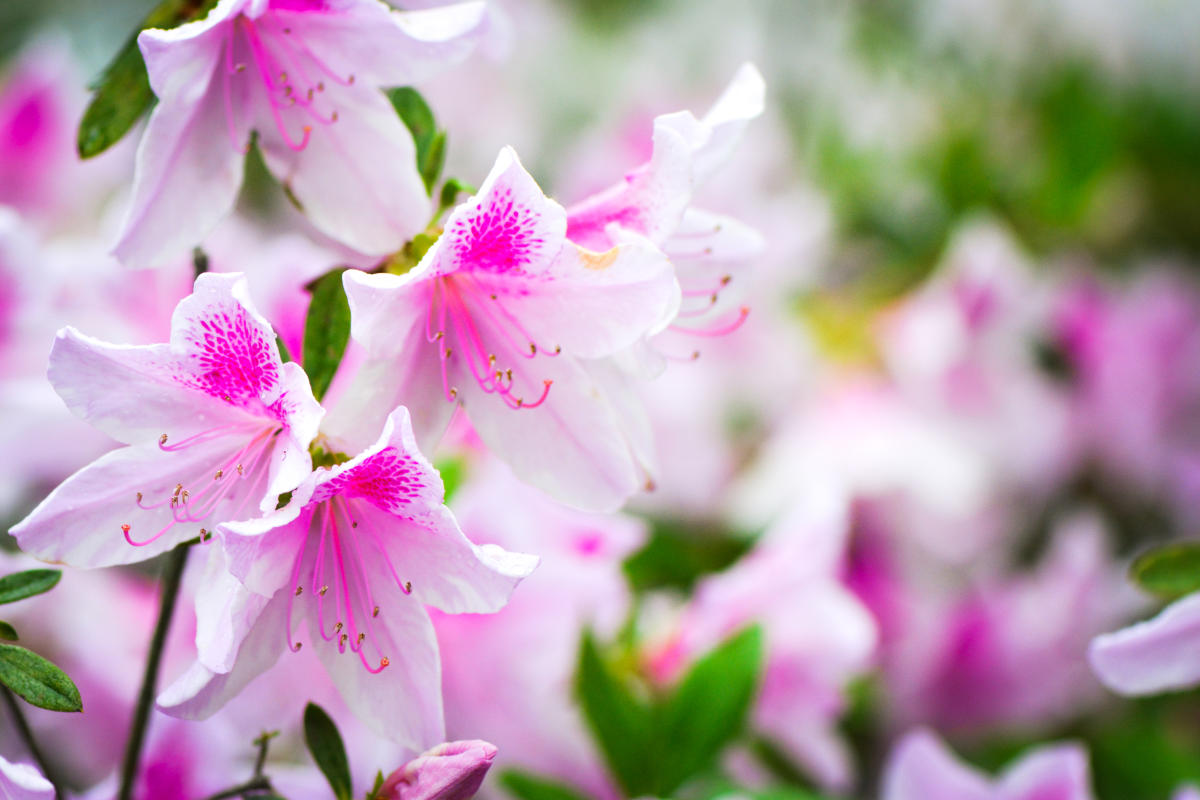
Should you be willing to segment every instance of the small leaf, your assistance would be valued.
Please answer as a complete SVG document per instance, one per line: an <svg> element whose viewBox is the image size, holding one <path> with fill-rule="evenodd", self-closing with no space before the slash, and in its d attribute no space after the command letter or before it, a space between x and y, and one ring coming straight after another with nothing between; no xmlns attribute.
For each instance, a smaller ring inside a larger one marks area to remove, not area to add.
<svg viewBox="0 0 1200 800"><path fill-rule="evenodd" d="M10 603L43 593L53 588L61 578L61 571L50 569L35 569L11 574L0 578L0 604Z"/></svg>
<svg viewBox="0 0 1200 800"><path fill-rule="evenodd" d="M69 677L54 664L29 650L14 645L0 644L0 682L34 706L54 711L73 712L82 711L82 703L78 689Z"/></svg>
<svg viewBox="0 0 1200 800"><path fill-rule="evenodd" d="M399 87L387 91L388 97L396 111L412 135L416 151L416 166L425 184L428 193L432 194L432 188L441 172L445 160L446 134L438 130L432 111L423 97L412 87Z"/></svg>
<svg viewBox="0 0 1200 800"><path fill-rule="evenodd" d="M303 367L309 378L314 396L319 401L328 389L344 354L350 337L350 309L342 284L343 267L323 275L308 286L312 296L306 320L303 343Z"/></svg>
<svg viewBox="0 0 1200 800"><path fill-rule="evenodd" d="M448 210L456 206L460 195L465 194L469 196L477 193L477 188L456 178L450 178L443 185L439 195L439 204L433 218L434 223Z"/></svg>
<svg viewBox="0 0 1200 800"><path fill-rule="evenodd" d="M763 659L763 635L759 626L752 626L731 637L695 663L663 705L661 734L664 744L655 794L660 797L668 797L687 780L715 762L722 748L742 731L758 682Z"/></svg>
<svg viewBox="0 0 1200 800"><path fill-rule="evenodd" d="M9 641L18 641L18 634L14 627L9 622L0 621L0 638Z"/></svg>
<svg viewBox="0 0 1200 800"><path fill-rule="evenodd" d="M204 17L216 4L216 0L163 0L144 19L135 32L125 43L92 86L94 93L81 121L77 137L77 149L81 158L89 158L99 154L121 139L154 102L155 98L150 86L145 65L137 43L138 32L146 28L172 28L184 22Z"/></svg>
<svg viewBox="0 0 1200 800"><path fill-rule="evenodd" d="M352 795L352 788L349 765L343 742L335 724L325 711L311 701L306 707L304 715L304 732L306 744L316 764L328 781L337 800L349 800Z"/></svg>
<svg viewBox="0 0 1200 800"><path fill-rule="evenodd" d="M500 775L499 782L508 792L520 800L590 800L589 796L564 783L520 770L510 769Z"/></svg>
<svg viewBox="0 0 1200 800"><path fill-rule="evenodd" d="M651 793L653 785L652 766L656 757L651 748L654 721L652 709L636 697L614 676L605 663L590 632L585 632L581 642L578 660L575 690L590 728L612 772L629 797L637 797Z"/></svg>
<svg viewBox="0 0 1200 800"><path fill-rule="evenodd" d="M284 340L278 334L276 337L276 343L280 358L282 363L287 363L293 360Z"/></svg>
<svg viewBox="0 0 1200 800"><path fill-rule="evenodd" d="M1146 591L1170 600L1200 590L1200 541L1168 545L1149 551L1135 560L1130 569L1130 579Z"/></svg>

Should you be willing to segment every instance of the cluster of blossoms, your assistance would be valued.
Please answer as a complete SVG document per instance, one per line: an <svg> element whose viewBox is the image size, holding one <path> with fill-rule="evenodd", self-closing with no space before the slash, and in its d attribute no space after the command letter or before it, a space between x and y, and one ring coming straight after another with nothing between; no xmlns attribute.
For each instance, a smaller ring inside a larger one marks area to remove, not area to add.
<svg viewBox="0 0 1200 800"><path fill-rule="evenodd" d="M487 153L475 187L441 176L446 140L420 95L468 59L501 55L526 19L481 2L421 2L402 12L378 0L218 0L136 36L154 104L137 144L79 163L68 152L84 100L63 87L81 85L51 42L29 49L0 88L0 390L3 512L21 554L0 554L5 573L49 563L79 569L37 608L8 615L25 634L45 617L62 629L30 639L71 673L87 710L74 721L34 717L45 760L28 732L0 740L0 796L89 798L330 797L322 778L292 762L301 741L285 729L267 761L270 732L308 700L303 739L315 756L325 707L340 724L350 774L378 776L368 800L467 800L478 791L526 800L768 796L782 780L831 796L899 800L1096 800L1089 750L1083 741L1042 743L1112 710L1114 695L1148 695L1200 685L1200 580L1167 588L1178 599L1158 614L1128 584L1122 564L1153 538L1188 559L1187 529L1200 519L1200 369L1200 340L1200 287L1176 269L1155 264L1124 282L1073 269L1040 272L1004 223L976 218L954 231L930 276L829 345L801 269L828 257L835 230L818 202L779 185L788 153L756 67L741 65L706 111L638 116L634 136L576 142L594 176L538 184L546 154L476 136ZM460 78L446 104L508 102L489 67ZM1200 764L1158 782L1178 800L1195 798ZM161 609L136 566L162 556ZM288 203L255 210L252 195L273 180ZM986 747L998 735L1032 745L999 761ZM316 757L339 799L338 771Z"/></svg>

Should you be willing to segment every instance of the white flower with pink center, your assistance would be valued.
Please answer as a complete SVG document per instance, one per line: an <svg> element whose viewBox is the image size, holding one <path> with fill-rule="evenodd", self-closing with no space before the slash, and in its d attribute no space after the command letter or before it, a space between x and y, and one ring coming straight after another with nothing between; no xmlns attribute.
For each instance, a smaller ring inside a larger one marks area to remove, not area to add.
<svg viewBox="0 0 1200 800"><path fill-rule="evenodd" d="M388 417L381 436L373 445L345 463L315 471L294 494L288 506L259 519L222 525L219 530L232 579L207 581L197 598L199 661L159 698L165 710L180 717L203 718L216 711L287 650L298 651L306 644L298 628L306 620L309 641L353 711L379 733L419 751L444 739L438 649L425 605L450 613L491 613L503 608L516 584L536 567L537 557L509 553L494 545L476 546L465 537L444 502L441 477L417 449L406 409L400 408Z"/></svg>
<svg viewBox="0 0 1200 800"><path fill-rule="evenodd" d="M404 275L346 272L345 285L353 315L352 335L367 348L369 359L359 377L351 406L337 410L341 425L376 431L382 415L402 401L412 410L415 426L424 441L437 441L455 408L462 405L482 440L526 481L571 504L594 509L615 509L645 482L621 432L621 418L584 367L584 361L614 355L663 327L679 307L679 286L663 253L636 235L602 252L587 251L568 239L566 212L543 194L511 149L504 149L478 194L452 212L440 237L414 269Z"/></svg>
<svg viewBox="0 0 1200 800"><path fill-rule="evenodd" d="M324 412L313 397L306 375L297 364L281 362L273 330L251 305L244 278L235 274L204 274L197 279L194 293L180 302L173 316L171 343L145 346L113 345L87 337L69 327L60 331L50 356L49 377L57 393L75 414L123 444L67 479L11 531L23 549L38 558L85 567L108 566L147 559L187 539L205 535L219 523L274 509L279 495L295 489L312 469L308 449Z"/></svg>
<svg viewBox="0 0 1200 800"><path fill-rule="evenodd" d="M222 0L204 19L169 30L145 29L138 39L158 102L140 144L131 204L114 252L121 261L134 267L155 266L200 242L233 205L241 180L243 160L253 131L268 168L286 186L317 229L367 254L393 252L427 222L431 204L416 168L413 138L379 87L412 85L464 58L475 44L484 6L476 2L412 12L395 11L379 0Z"/></svg>

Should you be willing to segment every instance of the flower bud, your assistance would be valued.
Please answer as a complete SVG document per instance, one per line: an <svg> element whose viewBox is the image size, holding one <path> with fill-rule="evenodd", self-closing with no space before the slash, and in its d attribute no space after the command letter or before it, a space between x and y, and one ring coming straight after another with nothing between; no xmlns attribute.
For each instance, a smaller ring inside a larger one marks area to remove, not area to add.
<svg viewBox="0 0 1200 800"><path fill-rule="evenodd" d="M377 796L382 800L468 800L476 794L497 753L497 748L488 742L476 740L442 743L394 771L383 783Z"/></svg>

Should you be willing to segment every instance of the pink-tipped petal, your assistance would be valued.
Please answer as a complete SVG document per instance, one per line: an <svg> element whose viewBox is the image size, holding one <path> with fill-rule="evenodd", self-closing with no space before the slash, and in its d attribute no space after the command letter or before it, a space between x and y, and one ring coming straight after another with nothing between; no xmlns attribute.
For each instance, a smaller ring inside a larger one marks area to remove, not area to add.
<svg viewBox="0 0 1200 800"><path fill-rule="evenodd" d="M906 735L894 749L885 768L882 783L881 800L994 800L993 792L986 779L981 773L961 763L932 732L919 730Z"/></svg>
<svg viewBox="0 0 1200 800"><path fill-rule="evenodd" d="M1114 691L1128 695L1144 695L1187 688L1200 684L1200 593L1195 593L1173 603L1155 617L1115 632L1096 637L1089 648L1089 659L1094 672L1104 684Z"/></svg>

